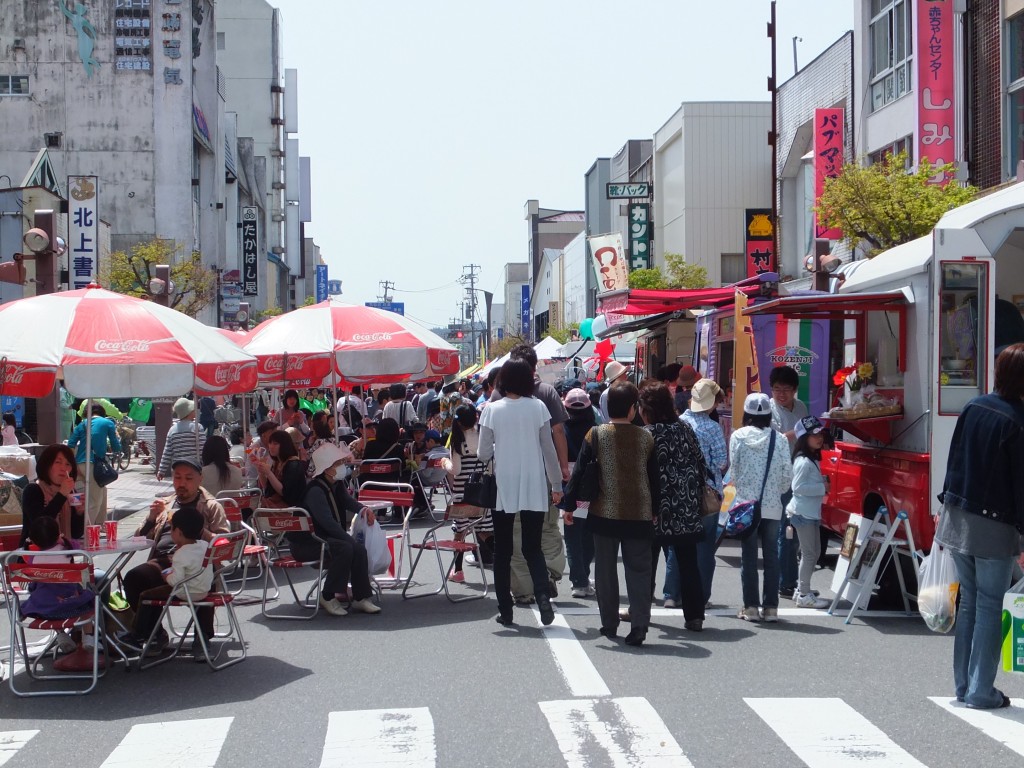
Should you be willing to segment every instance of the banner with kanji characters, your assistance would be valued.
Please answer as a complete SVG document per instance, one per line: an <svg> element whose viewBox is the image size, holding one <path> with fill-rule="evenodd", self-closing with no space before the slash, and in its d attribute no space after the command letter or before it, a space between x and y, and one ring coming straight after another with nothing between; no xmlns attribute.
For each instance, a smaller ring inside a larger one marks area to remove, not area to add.
<svg viewBox="0 0 1024 768"><path fill-rule="evenodd" d="M598 292L628 289L628 270L623 251L622 237L620 233L613 233L588 238L597 277Z"/></svg>
<svg viewBox="0 0 1024 768"><path fill-rule="evenodd" d="M242 283L244 296L257 296L259 287L259 267L258 208L254 206L246 206L241 208L241 243L242 265Z"/></svg>
<svg viewBox="0 0 1024 768"><path fill-rule="evenodd" d="M68 176L68 246L70 271L69 280L71 289L81 289L96 281L99 268L98 176Z"/></svg>
<svg viewBox="0 0 1024 768"><path fill-rule="evenodd" d="M755 277L761 274L775 271L775 261L773 231L770 209L746 209L745 214L746 272L746 277Z"/></svg>
<svg viewBox="0 0 1024 768"><path fill-rule="evenodd" d="M813 147L815 190L815 207L817 211L826 180L837 177L841 173L844 156L844 109L840 108L815 109L814 120L814 140ZM816 212L815 223L815 238L837 240L843 237L839 228L828 228L822 225Z"/></svg>
<svg viewBox="0 0 1024 768"><path fill-rule="evenodd" d="M743 424L743 405L748 394L760 391L758 361L751 318L742 313L750 305L747 295L738 289L735 294L734 315L734 348L732 404L732 422L734 429Z"/></svg>
<svg viewBox="0 0 1024 768"><path fill-rule="evenodd" d="M650 268L650 203L631 203L628 208L629 214L630 269L643 269Z"/></svg>
<svg viewBox="0 0 1024 768"><path fill-rule="evenodd" d="M917 51L915 63L918 108L917 159L927 158L934 166L955 161L955 71L954 48L954 3L931 0L918 0L915 10ZM930 183L946 183L952 175L938 173L930 179Z"/></svg>

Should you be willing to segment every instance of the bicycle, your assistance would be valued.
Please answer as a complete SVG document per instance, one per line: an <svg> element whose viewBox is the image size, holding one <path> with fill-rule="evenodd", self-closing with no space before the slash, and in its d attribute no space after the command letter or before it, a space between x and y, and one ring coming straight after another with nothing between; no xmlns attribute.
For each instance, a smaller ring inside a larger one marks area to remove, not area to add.
<svg viewBox="0 0 1024 768"><path fill-rule="evenodd" d="M133 452L133 446L135 442L137 424L133 420L125 418L117 422L117 430L121 446L121 451L117 453L118 459L117 467L122 470L126 470L130 464Z"/></svg>
<svg viewBox="0 0 1024 768"><path fill-rule="evenodd" d="M126 470L130 463L130 454L121 450L120 452L108 452L106 455L107 460L110 465L121 470Z"/></svg>

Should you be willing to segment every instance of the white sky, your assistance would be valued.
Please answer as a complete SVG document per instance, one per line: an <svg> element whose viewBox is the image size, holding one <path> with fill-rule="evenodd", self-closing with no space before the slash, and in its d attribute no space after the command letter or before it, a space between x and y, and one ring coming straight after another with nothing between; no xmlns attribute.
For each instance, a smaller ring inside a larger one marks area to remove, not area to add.
<svg viewBox="0 0 1024 768"><path fill-rule="evenodd" d="M448 324L464 291L456 281L468 263L481 265L480 287L500 295L503 264L527 259L524 201L535 197L543 207L583 210L584 173L597 157L613 156L628 139L650 138L683 101L766 100L771 48L765 31L771 8L768 0L491 0L270 0L283 14L285 67L298 69L300 152L311 157L313 218L306 231L320 245L332 279L344 280L343 300L354 303L377 300L382 280L395 281L394 300L406 302L406 314L427 326ZM853 25L854 0L778 0L778 67L780 84L793 74L792 36L799 36L798 61L803 67Z"/></svg>

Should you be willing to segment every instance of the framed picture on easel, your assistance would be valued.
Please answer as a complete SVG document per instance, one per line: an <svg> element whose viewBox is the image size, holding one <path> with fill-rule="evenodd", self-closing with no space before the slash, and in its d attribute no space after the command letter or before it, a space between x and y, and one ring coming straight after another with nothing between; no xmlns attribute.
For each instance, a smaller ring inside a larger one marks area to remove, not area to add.
<svg viewBox="0 0 1024 768"><path fill-rule="evenodd" d="M843 541L840 553L841 557L851 561L854 552L857 546L858 538L859 524L852 523L848 523L844 531Z"/></svg>

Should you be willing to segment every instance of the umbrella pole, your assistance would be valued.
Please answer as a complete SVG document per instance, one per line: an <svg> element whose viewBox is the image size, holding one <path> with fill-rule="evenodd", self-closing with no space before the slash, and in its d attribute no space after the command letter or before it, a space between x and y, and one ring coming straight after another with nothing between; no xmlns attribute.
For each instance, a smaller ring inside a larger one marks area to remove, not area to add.
<svg viewBox="0 0 1024 768"><path fill-rule="evenodd" d="M85 471L86 477L84 478L85 486L85 507L84 512L86 525L91 524L89 513L92 465L92 435L91 431L92 415L92 398L86 398L86 452Z"/></svg>
<svg viewBox="0 0 1024 768"><path fill-rule="evenodd" d="M336 446L340 444L340 422L341 414L337 406L338 399L337 371L336 373L334 366L332 364L331 377L332 386L331 393L331 400L334 401L335 419L334 437ZM350 429L354 429L350 424Z"/></svg>

